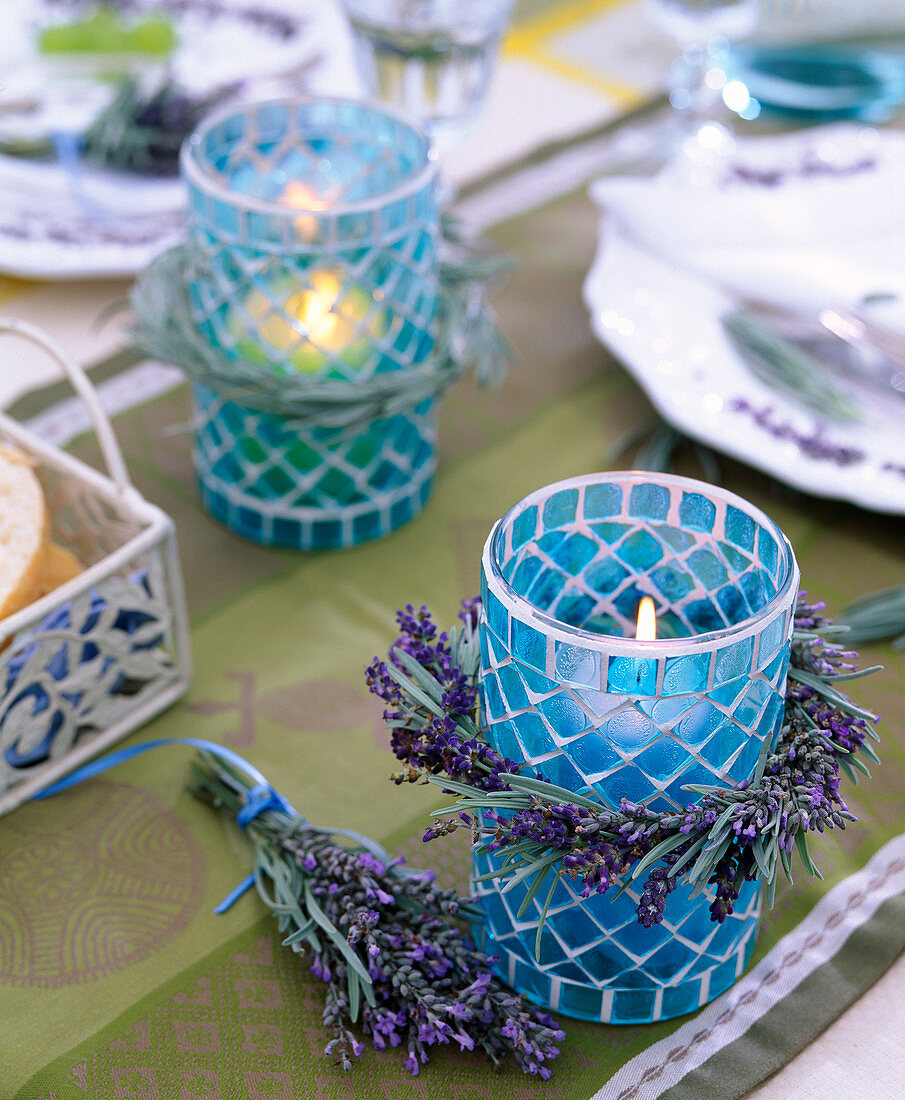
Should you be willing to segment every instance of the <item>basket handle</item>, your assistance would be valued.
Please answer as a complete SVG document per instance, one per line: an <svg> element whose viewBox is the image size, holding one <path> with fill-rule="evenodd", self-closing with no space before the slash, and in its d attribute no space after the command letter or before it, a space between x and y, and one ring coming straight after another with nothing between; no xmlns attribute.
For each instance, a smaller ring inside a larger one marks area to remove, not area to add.
<svg viewBox="0 0 905 1100"><path fill-rule="evenodd" d="M109 474L121 493L128 494L134 490L112 426L93 386L82 367L66 354L59 344L39 328L31 323L13 318L0 318L0 333L15 334L40 347L60 366L76 392L85 404L91 418Z"/></svg>

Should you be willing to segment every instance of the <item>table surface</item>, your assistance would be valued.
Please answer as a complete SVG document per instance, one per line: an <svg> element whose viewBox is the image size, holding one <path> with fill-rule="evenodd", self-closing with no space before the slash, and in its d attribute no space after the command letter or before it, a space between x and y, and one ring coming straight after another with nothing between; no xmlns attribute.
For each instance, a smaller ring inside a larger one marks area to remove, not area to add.
<svg viewBox="0 0 905 1100"><path fill-rule="evenodd" d="M453 621L457 600L477 590L479 549L495 517L537 485L603 467L608 446L625 430L652 415L646 397L591 337L580 289L596 244L597 217L582 185L594 162L554 155L533 173L510 173L502 183L486 177L546 144L604 126L657 93L671 45L645 24L635 3L535 0L524 5L506 45L481 126L449 162L450 175L466 189L462 210L520 263L496 299L500 321L519 355L501 392L486 395L465 382L445 400L441 420L441 464L434 497L422 518L385 540L340 554L301 557L240 542L204 516L195 500L187 434L170 431L188 418L187 393L176 372L127 351L122 323L102 319L127 290L124 283L32 284L0 277L2 310L43 325L87 365L116 424L136 485L175 518L189 596L195 673L188 697L134 738L194 734L227 743L253 760L313 822L359 828L465 886L466 852L440 842L424 852L417 841L432 796L385 782L393 763L361 670L393 638L393 609L409 601L433 606L441 621ZM413 1084L388 1056L368 1055L351 1082L320 1059L318 984L282 957L258 899L246 896L226 917L213 918L210 908L248 869L242 837L182 791L185 760L159 752L47 804L28 806L0 821L0 1032L0 1095L60 1100L70 1096L536 1096L540 1086L511 1072L491 1079L476 1059L441 1057ZM894 839L905 832L905 730L902 703L905 657L877 644L863 654L888 666L852 693L883 714L883 767L851 799L862 824L816 845L826 883L796 881L766 918L756 961L786 959L790 972L817 942L809 923L861 902L850 936L829 959L815 951L800 980L704 1062L694 1065L695 1022L622 1029L566 1022L569 1038L545 1097L755 1097L759 1100L898 1096L897 1060L905 1035L904 963L884 922L903 915L905 848ZM835 611L866 592L903 582L905 522L796 494L727 459L722 481L772 514L796 546L805 586ZM0 364L0 395L43 435L95 459L82 414L35 356ZM688 1047L683 1077L671 1083L661 1066ZM81 900L78 926L61 900L60 881ZM680 455L678 472L703 476L690 449ZM105 861L111 853L130 871L118 882ZM215 1034L234 1075L220 1076ZM246 1011L260 1026L228 1032ZM874 858L866 885L849 876ZM812 909L831 887L834 910ZM261 1000L283 997L279 1011Z"/></svg>

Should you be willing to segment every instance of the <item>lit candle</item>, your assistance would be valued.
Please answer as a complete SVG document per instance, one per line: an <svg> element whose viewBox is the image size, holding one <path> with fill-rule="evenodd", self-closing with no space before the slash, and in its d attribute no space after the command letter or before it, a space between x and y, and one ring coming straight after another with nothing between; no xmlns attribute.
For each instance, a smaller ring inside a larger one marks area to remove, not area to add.
<svg viewBox="0 0 905 1100"><path fill-rule="evenodd" d="M300 240L312 242L317 238L319 223L316 214L310 212L328 209L330 205L329 197L319 197L308 185L292 179L287 184L278 201L284 205L306 211L292 220Z"/></svg>
<svg viewBox="0 0 905 1100"><path fill-rule="evenodd" d="M505 756L529 760L560 786L578 790L592 787L611 805L623 798L679 808L690 800L684 784L731 783L748 777L778 728L797 574L790 548L773 523L746 502L711 486L667 476L617 473L570 480L538 491L515 506L497 526L483 553L485 671L481 681L489 733Z"/></svg>
<svg viewBox="0 0 905 1100"><path fill-rule="evenodd" d="M776 525L754 506L722 489L678 477L642 472L617 472L574 478L536 491L517 504L495 525L482 554L481 717L489 742L525 774L537 774L578 796L592 790L604 804L617 809L623 801L680 814L700 798L694 787L728 787L752 777L783 721L785 684L798 575L791 547ZM712 900L679 884L666 923L654 929L639 928L637 919L643 883L586 898L565 875L553 890L539 942L538 929L545 890L534 899L530 879L502 888L485 877L503 861L500 852L475 854L475 886L486 911L478 939L513 987L539 1002L581 1018L631 1023L688 1013L728 987L751 952L757 923L757 883L744 882L734 916L714 930L708 910Z"/></svg>
<svg viewBox="0 0 905 1100"><path fill-rule="evenodd" d="M646 658L612 656L610 660L608 680L610 688L626 695L637 692L646 693L653 689L656 674L651 660ZM644 596L639 603L636 622L635 639L639 641L656 641L657 633L656 612L654 602L650 596ZM612 631L604 631L600 633L612 633Z"/></svg>
<svg viewBox="0 0 905 1100"><path fill-rule="evenodd" d="M351 545L386 534L418 514L427 498L434 459L433 401L413 401L412 406L371 412L365 399L371 377L386 372L405 373L429 361L439 332L437 168L425 135L394 115L353 100L291 97L228 107L207 117L183 147L181 170L188 189L188 233L192 262L186 278L189 313L200 338L228 359L250 362L246 405L197 385L198 415L194 459L206 508L235 531L258 542L307 550ZM301 389L326 399L321 417L294 416ZM337 424L340 402L350 411L350 424Z"/></svg>
<svg viewBox="0 0 905 1100"><path fill-rule="evenodd" d="M656 615L654 602L650 597L644 596L640 602L637 619L636 632L636 639L646 641L656 639Z"/></svg>
<svg viewBox="0 0 905 1100"><path fill-rule="evenodd" d="M388 326L380 289L370 294L363 287L347 282L339 269L322 269L304 273L304 284L285 271L276 276L265 276L263 289L256 286L241 301L241 307L229 311L227 329L236 355L252 362L269 362L278 373L343 376L366 367L375 357L375 344L386 334ZM277 201L282 205L305 211L292 220L300 241L315 242L320 222L315 212L330 209L331 195L318 195L308 184L290 179Z"/></svg>
<svg viewBox="0 0 905 1100"><path fill-rule="evenodd" d="M268 282L266 292L255 288L243 298L241 308L230 311L228 326L236 355L252 362L271 362L280 373L316 375L327 372L346 375L345 367L360 372L376 355L375 346L388 331L386 312L379 304L380 291L370 295L360 286L344 284L338 272L320 269L307 276L307 286L302 287L291 275L284 274Z"/></svg>

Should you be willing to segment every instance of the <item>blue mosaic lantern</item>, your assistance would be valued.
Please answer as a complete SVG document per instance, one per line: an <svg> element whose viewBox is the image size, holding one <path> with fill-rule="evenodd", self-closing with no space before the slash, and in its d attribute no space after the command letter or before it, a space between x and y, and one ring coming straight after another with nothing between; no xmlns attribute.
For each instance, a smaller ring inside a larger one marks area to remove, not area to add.
<svg viewBox="0 0 905 1100"><path fill-rule="evenodd" d="M225 358L257 365L297 383L333 387L332 396L352 402L381 376L415 370L431 357L438 337L438 214L435 165L426 136L404 119L362 103L332 99L299 99L235 106L209 118L184 146L180 167L189 192L189 307L196 330ZM434 401L397 409L358 432L325 425L300 430L291 417L258 408L250 391L246 403L196 385L194 392L197 429L194 457L204 502L215 517L255 541L304 549L344 546L387 533L417 514L429 496L436 438Z"/></svg>
<svg viewBox="0 0 905 1100"><path fill-rule="evenodd" d="M776 738L784 713L784 695L799 574L790 545L776 525L757 509L729 492L685 478L629 472L594 475L558 483L527 496L496 524L482 558L481 693L484 728L497 751L574 793L594 793L614 809L623 798L659 811L689 806L700 797L682 789L689 784L728 786L752 777ZM646 930L635 918L642 885L581 899L581 881L562 878L552 896L537 958L534 950L541 905L535 900L517 917L531 882L503 893L498 881L474 882L488 919L479 936L505 978L531 1000L576 1017L614 1023L648 1022L692 1011L727 989L743 971L754 945L759 918L760 883L745 883L733 914L721 926L710 922L711 893L680 885L670 896L664 922ZM655 602L658 638L649 641L636 638L638 608L645 595ZM475 854L475 877L498 866L499 855Z"/></svg>

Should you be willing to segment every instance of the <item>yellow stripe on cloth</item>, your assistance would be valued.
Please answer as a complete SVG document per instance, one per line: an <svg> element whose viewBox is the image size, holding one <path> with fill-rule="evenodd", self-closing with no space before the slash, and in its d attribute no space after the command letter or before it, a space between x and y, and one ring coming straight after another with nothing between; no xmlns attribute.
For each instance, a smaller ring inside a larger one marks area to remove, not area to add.
<svg viewBox="0 0 905 1100"><path fill-rule="evenodd" d="M582 23L601 17L606 9L624 6L637 0L573 0L516 24L507 35L502 50L505 57L527 60L556 75L604 94L626 107L636 106L645 97L642 89L588 68L560 54L551 43L551 39L575 28Z"/></svg>
<svg viewBox="0 0 905 1100"><path fill-rule="evenodd" d="M599 16L605 9L620 6L638 0L565 0L547 10L518 21L509 33L507 42L524 39L537 40L559 34L577 24Z"/></svg>

